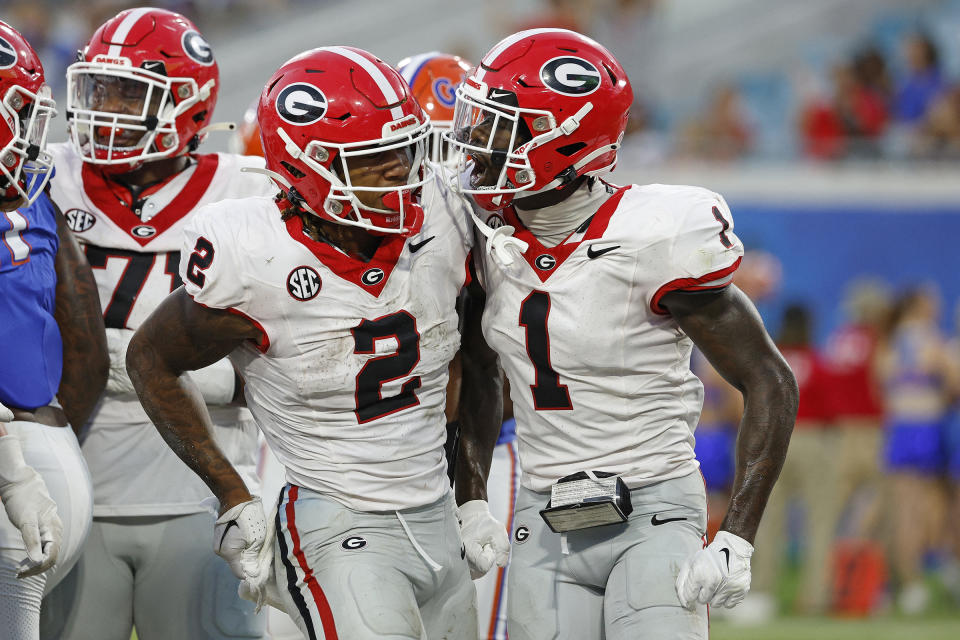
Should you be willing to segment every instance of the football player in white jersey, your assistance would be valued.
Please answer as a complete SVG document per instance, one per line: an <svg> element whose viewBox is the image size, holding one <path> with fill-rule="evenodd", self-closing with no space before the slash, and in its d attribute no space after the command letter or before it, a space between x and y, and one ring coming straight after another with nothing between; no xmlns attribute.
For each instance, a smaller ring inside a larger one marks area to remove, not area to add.
<svg viewBox="0 0 960 640"><path fill-rule="evenodd" d="M465 280L465 263L473 238L466 203L423 166L429 123L397 71L370 53L349 47L326 47L302 53L279 68L262 91L257 113L267 165L283 197L231 200L209 206L188 227L181 273L185 286L171 294L137 332L128 350L128 370L146 408L171 447L205 480L221 502L214 544L253 596L284 607L307 638L476 638L475 596L467 561L484 562L493 551L493 542L463 548L444 461L445 395L449 364L461 342L454 302ZM245 397L270 445L287 470L275 516L265 519L263 508L209 436L209 419L183 373L229 354L245 381ZM474 421L483 418L496 425L499 403L496 365L477 372L466 355L464 377L478 392L464 399ZM497 525L479 499L462 510L465 533ZM416 201L421 188L427 213Z"/></svg>
<svg viewBox="0 0 960 640"><path fill-rule="evenodd" d="M71 142L51 146L57 169L50 193L84 248L98 285L112 362L106 393L81 439L94 484L94 526L77 568L49 598L42 626L44 637L128 640L135 624L140 638L209 638L262 637L266 620L236 595L237 581L208 548L211 508L203 502L213 498L206 487L165 444L140 405L125 370L125 348L134 331L166 295L180 286L180 252L184 228L199 207L230 197L267 195L276 191L265 176L240 171L246 167L263 168L262 159L234 155L196 153L211 120L219 88L218 67L210 47L189 19L165 10L140 8L121 12L98 28L68 73L67 113ZM211 410L219 444L244 472L246 482L254 491L257 429L247 408L231 405L237 392L234 368L225 359L194 375Z"/></svg>
<svg viewBox="0 0 960 640"><path fill-rule="evenodd" d="M461 150L461 189L472 197L482 215L479 277L487 295L483 320L484 336L499 354L510 382L523 474L514 519L508 598L508 631L512 640L556 638L707 638L707 604L734 606L749 588L751 544L770 491L784 459L797 405L796 383L747 298L728 282L743 253L726 203L719 195L696 187L655 185L617 187L595 177L614 167L633 95L624 70L608 51L590 39L566 30L538 29L514 34L496 45L459 89L452 141ZM693 449L693 435L702 402L702 385L688 368L694 342L720 372L745 395L745 411L740 427L733 497L719 533L705 550L706 506L704 488Z"/></svg>
<svg viewBox="0 0 960 640"><path fill-rule="evenodd" d="M0 20L0 505L0 636L7 640L33 640L38 636L41 599L73 567L91 525L92 488L75 433L68 425L82 426L93 409L106 383L109 364L97 290L90 269L60 214L44 190L53 166L45 145L49 122L56 112L38 55L20 33Z"/></svg>

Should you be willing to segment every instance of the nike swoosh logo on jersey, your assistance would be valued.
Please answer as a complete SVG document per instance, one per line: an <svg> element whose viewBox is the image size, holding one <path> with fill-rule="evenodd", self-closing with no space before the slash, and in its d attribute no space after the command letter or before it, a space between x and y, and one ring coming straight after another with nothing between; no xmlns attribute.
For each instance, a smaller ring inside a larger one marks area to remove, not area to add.
<svg viewBox="0 0 960 640"><path fill-rule="evenodd" d="M430 242L436 237L432 236L418 243L411 242L409 246L411 255L417 252Z"/></svg>
<svg viewBox="0 0 960 640"><path fill-rule="evenodd" d="M232 520L227 523L227 525L224 530L217 549L221 548L227 534L232 526L235 526L239 528L239 526L236 520Z"/></svg>
<svg viewBox="0 0 960 640"><path fill-rule="evenodd" d="M593 245L589 245L587 252L589 259L595 259L616 249L620 248L620 245L616 245L595 250Z"/></svg>
<svg viewBox="0 0 960 640"><path fill-rule="evenodd" d="M684 521L688 519L685 517L679 517L663 519L658 519L658 514L656 514L651 518L651 523L653 526L657 526L671 522L680 521Z"/></svg>

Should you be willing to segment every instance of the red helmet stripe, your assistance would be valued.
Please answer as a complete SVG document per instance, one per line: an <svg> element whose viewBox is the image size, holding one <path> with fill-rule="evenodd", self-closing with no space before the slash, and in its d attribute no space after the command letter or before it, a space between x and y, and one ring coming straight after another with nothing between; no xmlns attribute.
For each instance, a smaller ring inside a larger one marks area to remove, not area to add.
<svg viewBox="0 0 960 640"><path fill-rule="evenodd" d="M130 11L120 23L111 37L109 41L115 43L124 43L128 35L137 22L143 15L152 10L151 8L138 8ZM108 52L108 56L113 57L118 57L122 55L122 50L123 44L111 44Z"/></svg>
<svg viewBox="0 0 960 640"><path fill-rule="evenodd" d="M328 47L327 50L347 58L360 65L374 81L383 94L387 104L392 104L400 102L400 98L384 73L367 58L353 50L342 47ZM391 108L391 116L395 121L403 118L404 114L401 105Z"/></svg>
<svg viewBox="0 0 960 640"><path fill-rule="evenodd" d="M483 65L492 67L494 62L504 51L517 42L531 36L543 33L547 33L566 32L566 30L554 28L541 28L537 29L532 29L519 32L505 38L501 41L492 49L488 53L482 60L473 77L482 82L485 71Z"/></svg>

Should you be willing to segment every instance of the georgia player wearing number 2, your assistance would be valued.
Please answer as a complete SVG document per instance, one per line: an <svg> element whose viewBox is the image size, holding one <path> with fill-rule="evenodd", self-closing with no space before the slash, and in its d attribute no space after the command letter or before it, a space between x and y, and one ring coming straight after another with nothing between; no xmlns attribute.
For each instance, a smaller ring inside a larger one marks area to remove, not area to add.
<svg viewBox="0 0 960 640"><path fill-rule="evenodd" d="M697 187L657 185L614 186L597 177L614 167L633 95L623 68L603 46L570 30L538 29L514 34L496 45L459 89L451 142L461 150L461 189L476 202L481 243L478 274L487 296L482 328L489 344L499 354L510 382L523 475L515 509L508 595L508 630L511 640L558 638L707 638L706 604L734 606L748 590L751 544L767 498L782 464L797 405L794 377L766 333L752 304L730 281L743 253L726 203L719 195ZM689 367L693 343L745 397L745 409L738 436L738 465L731 503L718 535L702 550L706 524L705 492L693 451L693 435L702 402L702 386Z"/></svg>
<svg viewBox="0 0 960 640"><path fill-rule="evenodd" d="M203 589L214 583L226 595L236 591L238 582L209 549L210 492L165 444L147 417L125 373L125 348L134 331L164 297L179 286L180 247L185 226L199 207L225 198L271 194L276 191L265 176L240 171L245 167L263 168L262 159L229 154L196 153L214 114L220 79L212 49L190 21L175 12L142 8L123 11L100 26L67 73L67 109L71 142L51 146L57 169L50 192L86 253L98 285L111 358L107 391L81 441L94 483L94 526L78 567L50 597L68 615L44 616L44 634L50 637L127 640L135 623L139 637L218 638L240 632L262 638L265 620L237 597L202 597ZM247 483L255 484L257 428L247 408L233 406L236 375L226 359L193 375L211 409L219 443L236 463L244 465Z"/></svg>
<svg viewBox="0 0 960 640"><path fill-rule="evenodd" d="M305 52L282 65L262 91L257 114L268 168L283 192L283 199L253 198L226 201L206 208L187 229L182 275L185 286L168 297L138 331L128 352L128 367L146 408L171 447L206 481L222 503L215 544L250 592L287 610L306 638L422 638L458 640L476 638L475 596L461 540L444 458L446 387L449 363L460 345L455 300L466 278L465 265L473 237L467 205L423 164L430 125L400 75L376 56L351 47L328 47ZM260 500L252 496L208 437L207 417L177 376L228 354L244 378L247 402L287 475L275 516L265 520ZM485 398L485 404L464 409L497 425L500 397ZM464 381L498 394L497 369L487 370L481 384L467 367ZM271 590L272 576L281 592Z"/></svg>

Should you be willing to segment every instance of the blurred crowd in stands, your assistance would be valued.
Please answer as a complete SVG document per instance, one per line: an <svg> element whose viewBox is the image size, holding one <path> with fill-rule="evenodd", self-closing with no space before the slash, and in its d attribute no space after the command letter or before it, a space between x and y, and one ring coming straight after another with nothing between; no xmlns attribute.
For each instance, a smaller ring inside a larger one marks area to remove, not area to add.
<svg viewBox="0 0 960 640"><path fill-rule="evenodd" d="M909 615L928 612L936 593L944 594L951 607L960 605L960 444L960 306L951 332L942 332L940 298L935 285L927 283L895 293L880 281L859 279L850 283L844 307L847 322L834 332L821 349L813 345L814 319L805 304L789 305L775 334L778 345L795 373L800 387L799 413L784 468L768 504L757 538L752 590L747 600L730 614L745 622L767 620L783 603L782 568L792 558L800 573L786 605L791 613L865 615L890 608ZM741 411L740 396L700 356L693 361L705 388L704 409L696 435L696 450L706 482L712 516L724 513L733 481L735 434ZM772 256L748 253L736 283L758 301L776 289L776 261Z"/></svg>

